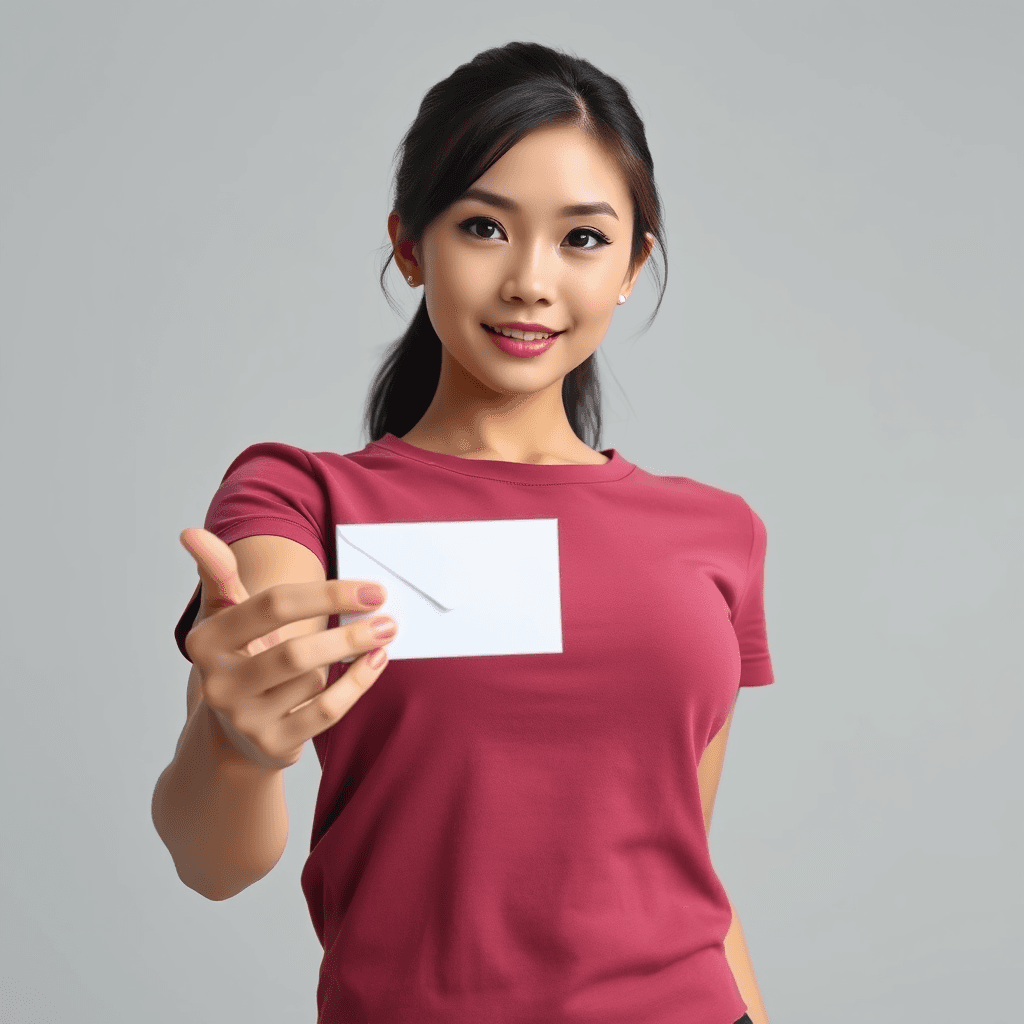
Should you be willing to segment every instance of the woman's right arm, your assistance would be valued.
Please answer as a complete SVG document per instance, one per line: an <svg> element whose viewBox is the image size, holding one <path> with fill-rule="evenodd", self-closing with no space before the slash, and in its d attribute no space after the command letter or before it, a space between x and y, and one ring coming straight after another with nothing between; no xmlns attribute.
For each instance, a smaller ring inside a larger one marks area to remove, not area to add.
<svg viewBox="0 0 1024 1024"><path fill-rule="evenodd" d="M252 656L237 650L234 665L224 670L219 692L227 692L215 712L205 699L202 667L194 662L188 681L188 716L173 759L156 783L152 803L153 824L171 855L181 882L211 900L229 899L266 875L279 861L287 844L288 822L283 780L284 767L298 759L298 751L280 761L257 762L264 752L245 735L228 736L232 721L244 721L240 708L270 736L286 714L285 706L302 708L318 700L331 662L381 646L382 640L371 638L364 622L326 632L327 614L280 624L266 638L250 645ZM236 590L236 605L280 584L321 584L318 591L325 591L326 572L314 552L294 541L275 536L253 536L230 544L242 590ZM360 657L330 689L338 687L348 678L350 693L332 697L332 712L287 717L294 731L301 719L314 722L310 736L334 724L340 700L345 712L383 668L372 669ZM230 614L237 620L242 607L216 609L208 591L209 581L203 573L203 593L194 629L202 619ZM284 656L257 653L313 633L319 634L316 650L290 651ZM331 611L363 611L366 607L355 602L354 591L341 598L335 581ZM282 600L275 605L279 619L295 618L294 605ZM227 663L219 648L213 658L204 650L210 664ZM255 621L252 607L245 609L246 621ZM193 645L188 652L198 661ZM318 607L326 607L322 596Z"/></svg>
<svg viewBox="0 0 1024 1024"><path fill-rule="evenodd" d="M201 697L198 708L189 716L174 758L156 783L152 803L152 818L158 834L170 853L182 883L210 900L229 899L269 873L283 854L288 837L288 821L282 769L273 770L240 761L239 756L227 743L214 717Z"/></svg>

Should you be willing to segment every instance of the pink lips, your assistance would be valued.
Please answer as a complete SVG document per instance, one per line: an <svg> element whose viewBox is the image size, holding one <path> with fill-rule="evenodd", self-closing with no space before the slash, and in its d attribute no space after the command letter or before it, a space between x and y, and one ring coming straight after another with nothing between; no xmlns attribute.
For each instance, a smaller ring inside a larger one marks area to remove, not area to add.
<svg viewBox="0 0 1024 1024"><path fill-rule="evenodd" d="M482 325L490 338L498 348L507 354L522 358L526 358L541 354L551 347L561 332L546 339L532 342L527 342L507 337L499 333L492 331L487 327Z"/></svg>

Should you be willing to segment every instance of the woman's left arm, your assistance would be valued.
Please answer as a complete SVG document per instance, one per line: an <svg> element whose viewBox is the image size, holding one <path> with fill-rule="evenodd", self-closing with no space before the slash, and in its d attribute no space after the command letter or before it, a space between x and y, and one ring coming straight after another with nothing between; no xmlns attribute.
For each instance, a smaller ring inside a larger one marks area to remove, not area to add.
<svg viewBox="0 0 1024 1024"><path fill-rule="evenodd" d="M742 997L747 1006L747 1012L753 1024L770 1024L753 969L741 923L735 908L729 899L732 910L732 922L724 943L725 955Z"/></svg>
<svg viewBox="0 0 1024 1024"><path fill-rule="evenodd" d="M748 1008L747 1012L754 1024L770 1024L755 977L740 920L730 899L732 921L724 942L725 955L741 995ZM706 833L710 831L713 810L722 772L727 744L737 701L734 697L733 705L723 725L703 752L698 768L698 781Z"/></svg>

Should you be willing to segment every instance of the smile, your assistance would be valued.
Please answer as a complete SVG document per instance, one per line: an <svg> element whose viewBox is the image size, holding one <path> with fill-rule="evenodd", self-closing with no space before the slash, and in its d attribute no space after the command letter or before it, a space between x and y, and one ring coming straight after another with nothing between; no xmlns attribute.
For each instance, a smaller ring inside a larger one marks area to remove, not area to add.
<svg viewBox="0 0 1024 1024"><path fill-rule="evenodd" d="M528 341L515 337L511 337L485 324L481 324L494 344L503 352L509 355L522 358L537 356L547 351L563 331L532 341Z"/></svg>
<svg viewBox="0 0 1024 1024"><path fill-rule="evenodd" d="M527 332L506 328L497 328L483 323L484 327L494 333L502 335L506 337L526 342L541 341L554 337L563 332L554 332L550 334L541 334L533 332Z"/></svg>

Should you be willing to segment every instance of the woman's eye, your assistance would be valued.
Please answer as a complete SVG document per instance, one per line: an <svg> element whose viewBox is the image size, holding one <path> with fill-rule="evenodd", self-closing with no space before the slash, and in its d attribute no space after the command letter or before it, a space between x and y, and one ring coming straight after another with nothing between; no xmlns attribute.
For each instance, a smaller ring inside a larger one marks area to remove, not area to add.
<svg viewBox="0 0 1024 1024"><path fill-rule="evenodd" d="M494 229L504 235L503 231L497 223L490 218L471 218L461 225L462 229L473 237L488 240L495 238L493 234L484 235L478 234L471 229L479 223L485 229ZM594 250L610 243L608 239L600 233L592 229L575 229L568 234L567 238L573 235L580 236L592 236L598 244L592 245L570 245L570 247L586 251Z"/></svg>
<svg viewBox="0 0 1024 1024"><path fill-rule="evenodd" d="M577 248L582 248L586 250L595 249L610 244L608 239L598 232L592 229L575 229L570 235L578 235L591 236L596 240L597 244L590 246L588 245L576 247Z"/></svg>
<svg viewBox="0 0 1024 1024"><path fill-rule="evenodd" d="M500 231L501 230L495 222L485 218L473 218L462 225L463 229L474 237L481 238L489 238L494 237L489 235L477 235L471 230L474 225L480 224L487 228L494 228Z"/></svg>

